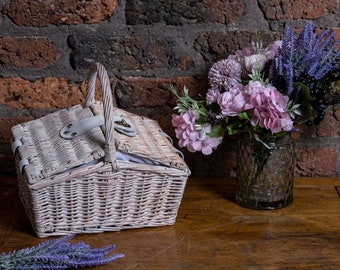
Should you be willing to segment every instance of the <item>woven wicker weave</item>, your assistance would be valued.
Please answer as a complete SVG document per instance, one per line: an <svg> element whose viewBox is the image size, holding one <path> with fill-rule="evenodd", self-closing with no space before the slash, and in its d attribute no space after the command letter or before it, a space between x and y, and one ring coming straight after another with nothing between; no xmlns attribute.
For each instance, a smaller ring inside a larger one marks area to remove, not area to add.
<svg viewBox="0 0 340 270"><path fill-rule="evenodd" d="M107 72L101 64L96 63L90 72L87 89L86 108L78 105L48 115L38 119L12 127L13 141L13 150L15 154L20 196L33 228L39 237L77 233L94 233L106 231L117 231L123 229L172 225L175 221L186 183L190 171L156 121L129 113L114 107ZM72 139L65 139L60 136L60 130L70 123L99 115L104 115L104 125L92 128L82 135L76 136ZM129 136L115 130L116 124L113 119L118 116L126 120L135 127L136 136ZM103 103L94 100L94 93L97 77L99 77L103 92ZM120 160L119 155L125 157Z"/></svg>

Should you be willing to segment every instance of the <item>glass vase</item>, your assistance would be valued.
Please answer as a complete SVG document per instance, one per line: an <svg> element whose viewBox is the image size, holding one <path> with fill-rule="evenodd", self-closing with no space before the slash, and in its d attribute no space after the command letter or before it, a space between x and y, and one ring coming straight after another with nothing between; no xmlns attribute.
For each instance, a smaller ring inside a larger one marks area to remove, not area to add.
<svg viewBox="0 0 340 270"><path fill-rule="evenodd" d="M272 136L263 138L259 141L254 139L243 139L238 142L237 155L237 167L236 169L237 181L235 193L235 200L237 204L243 207L254 209L277 209L285 207L292 203L293 197L293 188L295 157L295 147L292 138L287 134L282 137L278 138Z"/></svg>

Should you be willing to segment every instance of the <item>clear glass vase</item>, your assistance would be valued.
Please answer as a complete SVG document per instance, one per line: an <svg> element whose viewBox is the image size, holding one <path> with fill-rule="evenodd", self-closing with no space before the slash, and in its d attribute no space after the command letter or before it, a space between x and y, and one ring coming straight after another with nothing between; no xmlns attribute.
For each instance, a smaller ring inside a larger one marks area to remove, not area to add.
<svg viewBox="0 0 340 270"><path fill-rule="evenodd" d="M261 138L262 142L252 139L243 139L238 142L237 155L237 167L236 169L237 181L235 193L235 200L237 204L243 207L254 209L277 209L285 207L292 203L293 197L293 188L295 157L295 151L294 142L288 134L282 137L276 138L272 136Z"/></svg>

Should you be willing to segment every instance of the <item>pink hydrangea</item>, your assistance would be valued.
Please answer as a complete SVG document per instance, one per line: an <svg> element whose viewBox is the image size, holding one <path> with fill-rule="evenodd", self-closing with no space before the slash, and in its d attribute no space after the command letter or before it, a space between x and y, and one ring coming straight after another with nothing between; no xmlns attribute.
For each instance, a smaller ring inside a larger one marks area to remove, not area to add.
<svg viewBox="0 0 340 270"><path fill-rule="evenodd" d="M222 139L221 137L208 137L207 134L211 132L211 125L207 123L205 123L201 128L199 132L199 135L196 141L192 141L187 147L187 149L191 152L201 151L204 155L210 155L215 148L219 145Z"/></svg>
<svg viewBox="0 0 340 270"><path fill-rule="evenodd" d="M197 116L193 110L189 110L179 115L175 114L172 115L172 124L175 128L175 133L178 140L178 145L181 147L185 147L191 152L201 151L205 155L210 155L215 148L219 145L222 139L221 137L210 137L206 135L211 132L211 125L207 123L203 125L198 130L196 127L196 122Z"/></svg>
<svg viewBox="0 0 340 270"><path fill-rule="evenodd" d="M198 132L195 127L196 116L194 111L193 110L189 110L184 113L179 114L181 115L173 114L172 117L172 124L175 129L176 136L179 140L178 143L180 147L185 147L193 141L197 140L198 134L199 136Z"/></svg>
<svg viewBox="0 0 340 270"><path fill-rule="evenodd" d="M251 123L253 126L257 126L271 130L272 133L276 133L282 130L289 131L293 128L293 122L290 118L287 110L287 106L289 99L288 97L281 94L275 87L271 86L266 86L259 82L251 82L245 87L245 91L249 96L248 103L245 107L249 110L249 114L251 118Z"/></svg>

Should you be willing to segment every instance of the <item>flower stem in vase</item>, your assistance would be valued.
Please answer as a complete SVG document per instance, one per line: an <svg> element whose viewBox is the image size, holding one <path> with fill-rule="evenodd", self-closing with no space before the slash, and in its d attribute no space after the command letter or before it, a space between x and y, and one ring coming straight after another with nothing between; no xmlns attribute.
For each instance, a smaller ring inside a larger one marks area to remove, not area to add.
<svg viewBox="0 0 340 270"><path fill-rule="evenodd" d="M281 138L279 139L273 139L264 143L253 140L240 141L239 144L237 158L237 183L235 193L235 199L236 203L243 207L255 209L275 209L284 207L288 205L292 202L293 194L294 158L294 146L291 138Z"/></svg>

